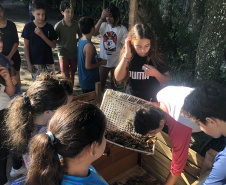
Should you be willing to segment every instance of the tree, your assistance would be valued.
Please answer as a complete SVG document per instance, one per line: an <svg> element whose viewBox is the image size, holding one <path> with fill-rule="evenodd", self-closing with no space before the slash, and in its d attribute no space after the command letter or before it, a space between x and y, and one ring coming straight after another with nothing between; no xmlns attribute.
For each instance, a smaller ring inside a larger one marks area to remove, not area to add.
<svg viewBox="0 0 226 185"><path fill-rule="evenodd" d="M225 18L226 14L226 8L224 0L216 0L214 1L208 0L206 7L206 15L204 20L202 29L200 35L197 54L196 57L196 71L195 76L197 83L201 82L205 80L210 80L217 81L219 76L220 70L221 65L223 60L225 39L226 31L226 22Z"/></svg>
<svg viewBox="0 0 226 185"><path fill-rule="evenodd" d="M173 77L173 81L182 85L194 85L194 82L199 83L205 80L210 80L219 81L220 69L223 59L226 30L225 27L225 13L226 9L224 0L178 0L139 0L139 6L138 13L139 21L147 24L151 24L155 31L158 37L158 41L160 48L166 52L170 61L171 73Z"/></svg>

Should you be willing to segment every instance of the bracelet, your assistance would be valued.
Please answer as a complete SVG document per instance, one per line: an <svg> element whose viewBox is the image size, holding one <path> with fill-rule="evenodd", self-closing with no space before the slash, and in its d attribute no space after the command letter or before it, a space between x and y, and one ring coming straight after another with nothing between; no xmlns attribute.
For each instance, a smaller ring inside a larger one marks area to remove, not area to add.
<svg viewBox="0 0 226 185"><path fill-rule="evenodd" d="M101 18L100 18L103 22L105 19Z"/></svg>
<svg viewBox="0 0 226 185"><path fill-rule="evenodd" d="M125 57L122 58L130 60L128 59L130 58Z"/></svg>

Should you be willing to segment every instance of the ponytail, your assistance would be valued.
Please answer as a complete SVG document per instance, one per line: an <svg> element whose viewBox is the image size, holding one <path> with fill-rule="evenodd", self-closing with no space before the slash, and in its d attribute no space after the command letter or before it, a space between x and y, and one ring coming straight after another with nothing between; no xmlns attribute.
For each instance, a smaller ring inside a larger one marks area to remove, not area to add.
<svg viewBox="0 0 226 185"><path fill-rule="evenodd" d="M7 145L10 145L10 148L15 149L17 153L22 154L26 152L27 151L27 147L29 140L31 137L33 129L32 123L33 123L32 111L32 107L31 106L30 101L26 94L21 95L23 96L18 96L14 98L11 102L5 118L6 122L7 131L9 140Z"/></svg>
<svg viewBox="0 0 226 185"><path fill-rule="evenodd" d="M59 79L51 75L47 74L41 74L32 85L28 88L27 92L22 95L15 98L10 104L8 112L6 116L7 131L9 138L9 144L14 148L15 148L18 154L23 154L27 152L28 144L30 140L35 134L34 122L37 117L45 112L49 110L54 111L61 106L67 103L68 95L70 95L74 92L70 82L68 80L61 78Z"/></svg>
<svg viewBox="0 0 226 185"><path fill-rule="evenodd" d="M54 136L52 135L54 139L52 141L50 136L46 134L37 134L31 141L31 146L30 150L31 160L30 169L28 173L25 185L60 185L63 175L63 170L61 166L60 160L56 151L56 145L57 141L56 141Z"/></svg>

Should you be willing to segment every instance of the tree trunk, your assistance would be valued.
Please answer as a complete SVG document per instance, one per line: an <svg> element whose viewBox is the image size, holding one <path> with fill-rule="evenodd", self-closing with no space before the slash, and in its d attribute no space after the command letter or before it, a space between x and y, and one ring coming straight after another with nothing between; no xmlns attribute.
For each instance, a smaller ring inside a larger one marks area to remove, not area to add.
<svg viewBox="0 0 226 185"><path fill-rule="evenodd" d="M204 0L191 0L190 7L192 18L192 28L193 32L197 32L200 33L203 25L204 14L205 10L205 5L206 1Z"/></svg>
<svg viewBox="0 0 226 185"><path fill-rule="evenodd" d="M130 0L130 4L129 19L129 31L137 22L138 7L138 4L137 0Z"/></svg>
<svg viewBox="0 0 226 185"><path fill-rule="evenodd" d="M142 23L149 25L154 28L155 34L157 35L158 39L159 48L165 52L169 53L170 56L176 56L177 54L176 48L173 44L173 43L168 34L169 30L163 23L161 13L160 15L159 4L161 2L152 0L150 1L141 1L143 2L139 3L138 16L138 21Z"/></svg>
<svg viewBox="0 0 226 185"><path fill-rule="evenodd" d="M226 10L226 6L223 0L219 0L211 1L213 0L208 0L206 6L206 16L204 20L202 29L200 35L198 49L196 57L196 75L195 73L196 82L199 83L203 81L211 80L216 81L219 76L220 68L223 59L224 49L226 31L225 27L226 21L225 22Z"/></svg>

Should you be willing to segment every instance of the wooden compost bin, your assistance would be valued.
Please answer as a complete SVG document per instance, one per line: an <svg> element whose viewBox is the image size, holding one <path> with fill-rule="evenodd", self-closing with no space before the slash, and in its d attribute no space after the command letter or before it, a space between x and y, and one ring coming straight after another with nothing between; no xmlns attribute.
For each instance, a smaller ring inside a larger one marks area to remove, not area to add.
<svg viewBox="0 0 226 185"><path fill-rule="evenodd" d="M171 150L172 146L169 137L166 133L162 132L157 134L157 140L155 144L155 150L154 155L150 155L140 154L136 152L129 150L107 143L107 147L111 150L110 151L109 155L103 156L94 162L93 165L98 172L108 183L112 184L114 181L114 179L119 179L125 177L131 169L135 169L138 165L150 174L159 180L164 182L168 175L171 164L172 156ZM176 181L175 185L184 185L197 184L200 173L204 162L204 158L200 155L191 149L189 149L188 159L185 167L182 173L180 178ZM96 83L96 89L95 91L78 96L74 97L73 101L83 101L91 103L100 106L102 98L101 88L100 83Z"/></svg>

